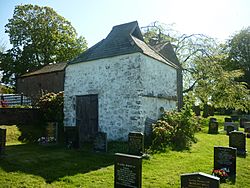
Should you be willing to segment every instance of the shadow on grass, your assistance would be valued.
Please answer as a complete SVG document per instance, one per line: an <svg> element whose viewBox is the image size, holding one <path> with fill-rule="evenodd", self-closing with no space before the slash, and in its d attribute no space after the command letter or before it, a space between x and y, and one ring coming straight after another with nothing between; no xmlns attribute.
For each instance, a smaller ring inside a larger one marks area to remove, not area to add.
<svg viewBox="0 0 250 188"><path fill-rule="evenodd" d="M81 150L68 150L63 146L45 146L30 144L25 144L19 145L6 146L5 155L0 158L1 162L0 167L7 172L22 172L27 174L31 174L42 177L45 179L47 183L50 183L61 178L65 176L71 176L80 173L85 173L99 169L113 164L114 159L113 154L109 153L95 153L85 149Z"/></svg>

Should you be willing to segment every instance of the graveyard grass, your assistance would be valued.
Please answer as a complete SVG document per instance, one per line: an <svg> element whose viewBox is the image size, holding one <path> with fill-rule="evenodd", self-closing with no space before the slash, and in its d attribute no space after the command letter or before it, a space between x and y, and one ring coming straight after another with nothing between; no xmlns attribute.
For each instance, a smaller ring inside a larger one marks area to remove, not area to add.
<svg viewBox="0 0 250 188"><path fill-rule="evenodd" d="M32 144L25 144L19 143L16 139L20 133L17 130L15 126L7 126L7 140L6 155L0 158L0 187L87 187L104 187L106 188L113 187L114 179L114 152L121 152L127 148L121 143L113 143L109 144L109 152L105 154L92 152L89 147L79 150L70 150L66 149L62 146L44 146ZM202 131L196 134L198 142L192 146L191 151L168 151L152 155L150 160L143 160L142 175L142 187L151 187L156 188L161 187L180 188L180 175L185 173L200 172L211 174L213 169L213 146L228 146L229 139L223 131L222 122L223 118L219 119L219 127L220 133L216 135L207 134L207 126L202 128ZM232 187L245 188L249 187L250 181L250 155L245 158L237 157L237 176L235 185L229 182L221 184L221 188L228 188ZM250 151L250 139L247 139L247 150Z"/></svg>

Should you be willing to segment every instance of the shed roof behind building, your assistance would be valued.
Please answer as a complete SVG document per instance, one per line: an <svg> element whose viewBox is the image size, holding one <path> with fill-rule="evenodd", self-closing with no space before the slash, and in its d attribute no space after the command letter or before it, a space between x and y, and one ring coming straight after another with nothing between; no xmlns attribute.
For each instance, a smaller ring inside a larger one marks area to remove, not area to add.
<svg viewBox="0 0 250 188"><path fill-rule="evenodd" d="M26 77L36 75L42 74L55 72L64 71L65 67L66 69L67 62L60 62L62 63L50 64L45 66L40 69L37 70L32 72L29 72L21 76L22 77Z"/></svg>
<svg viewBox="0 0 250 188"><path fill-rule="evenodd" d="M163 62L171 66L176 68L175 64L165 57L161 55L152 48L145 43L140 29L137 20L133 22L127 23L119 25L113 27L111 31L106 38L101 41L81 54L76 58L68 63L70 64L83 62L110 57L138 52L140 52L159 61Z"/></svg>

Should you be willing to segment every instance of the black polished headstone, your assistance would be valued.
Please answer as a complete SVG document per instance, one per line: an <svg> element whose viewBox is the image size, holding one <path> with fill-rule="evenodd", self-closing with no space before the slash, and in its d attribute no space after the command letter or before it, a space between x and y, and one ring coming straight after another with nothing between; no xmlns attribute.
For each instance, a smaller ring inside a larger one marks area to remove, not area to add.
<svg viewBox="0 0 250 188"><path fill-rule="evenodd" d="M129 149L128 153L132 155L142 155L144 151L144 134L140 132L130 132L128 136L128 151Z"/></svg>
<svg viewBox="0 0 250 188"><path fill-rule="evenodd" d="M128 187L135 188L141 188L142 184L142 157L140 156L130 155L118 153L115 154L114 177L115 177L114 182L114 187L117 188L130 188Z"/></svg>
<svg viewBox="0 0 250 188"><path fill-rule="evenodd" d="M98 132L95 137L94 144L94 151L107 152L107 133L102 132Z"/></svg>
<svg viewBox="0 0 250 188"><path fill-rule="evenodd" d="M6 129L4 129L0 128L0 155L5 153L6 139Z"/></svg>
<svg viewBox="0 0 250 188"><path fill-rule="evenodd" d="M192 173L182 174L181 177L181 188L219 188L220 186L220 178L207 174L200 172L196 172L198 173Z"/></svg>
<svg viewBox="0 0 250 188"><path fill-rule="evenodd" d="M236 148L228 147L214 147L214 170L222 169L226 169L229 176L233 178L237 177L236 176L236 161L237 153L236 155L237 150Z"/></svg>
<svg viewBox="0 0 250 188"><path fill-rule="evenodd" d="M237 149L237 155L247 156L246 155L246 134L244 132L236 131L231 131L233 132L229 133L229 147L232 147Z"/></svg>

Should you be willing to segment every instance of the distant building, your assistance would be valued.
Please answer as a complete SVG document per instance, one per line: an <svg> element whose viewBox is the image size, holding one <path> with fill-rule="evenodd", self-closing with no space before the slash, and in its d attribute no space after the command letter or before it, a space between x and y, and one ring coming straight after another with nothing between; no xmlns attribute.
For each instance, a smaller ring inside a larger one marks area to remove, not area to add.
<svg viewBox="0 0 250 188"><path fill-rule="evenodd" d="M63 63L58 63L44 66L44 67L36 71L27 73L18 78L17 83L17 93L23 93L24 95L29 97L35 100L40 97L43 93L54 92L59 92L64 90L64 80L65 70L67 63L65 62L61 62Z"/></svg>
<svg viewBox="0 0 250 188"><path fill-rule="evenodd" d="M169 46L162 47L156 50L146 44L144 41L137 21L115 26L105 39L90 48L68 64L65 71L64 97L64 126L79 127L79 133L80 143L93 138L98 131L107 133L108 140L127 140L128 133L132 131L137 131L144 132L146 128L146 119L158 119L163 110L170 110L177 109L178 105L182 103L182 94L181 95L182 84L181 68L174 53L170 48L170 53L161 54L161 50L168 50ZM171 59L167 57L171 55Z"/></svg>

